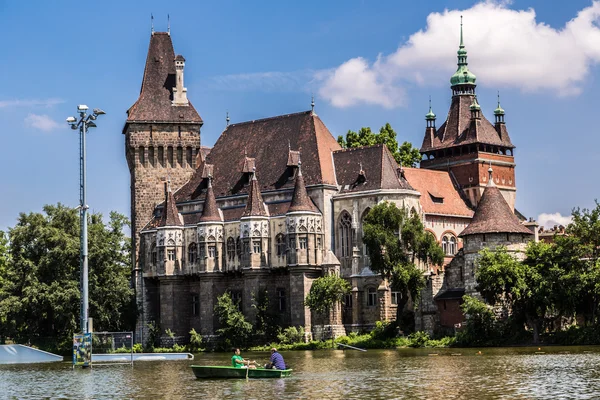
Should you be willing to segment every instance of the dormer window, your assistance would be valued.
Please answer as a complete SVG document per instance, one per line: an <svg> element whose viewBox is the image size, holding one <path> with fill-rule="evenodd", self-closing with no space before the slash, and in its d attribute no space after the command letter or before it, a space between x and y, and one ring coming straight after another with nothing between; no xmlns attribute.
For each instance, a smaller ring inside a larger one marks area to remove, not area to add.
<svg viewBox="0 0 600 400"><path fill-rule="evenodd" d="M444 197L440 194L428 192L433 203L439 204L443 204L444 202Z"/></svg>

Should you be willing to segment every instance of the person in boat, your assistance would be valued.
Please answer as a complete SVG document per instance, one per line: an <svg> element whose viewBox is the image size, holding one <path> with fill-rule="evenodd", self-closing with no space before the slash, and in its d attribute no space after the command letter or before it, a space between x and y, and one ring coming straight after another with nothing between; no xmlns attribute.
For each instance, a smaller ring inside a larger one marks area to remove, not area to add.
<svg viewBox="0 0 600 400"><path fill-rule="evenodd" d="M283 370L287 369L286 366L283 356L278 352L276 348L272 348L271 353L270 362L265 365L266 370L267 369L274 369Z"/></svg>
<svg viewBox="0 0 600 400"><path fill-rule="evenodd" d="M240 356L240 348L236 348L232 357L232 366L236 368L249 368L253 369L257 367L255 361L246 360Z"/></svg>

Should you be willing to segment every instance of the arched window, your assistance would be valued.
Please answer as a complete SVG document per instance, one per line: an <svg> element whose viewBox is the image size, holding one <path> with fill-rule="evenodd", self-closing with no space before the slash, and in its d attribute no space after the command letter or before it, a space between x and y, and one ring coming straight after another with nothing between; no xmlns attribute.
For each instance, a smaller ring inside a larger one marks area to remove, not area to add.
<svg viewBox="0 0 600 400"><path fill-rule="evenodd" d="M456 251L457 246L456 239L454 236L451 236L449 240L449 251L452 255L456 254L457 249Z"/></svg>
<svg viewBox="0 0 600 400"><path fill-rule="evenodd" d="M448 237L446 236L444 236L442 240L442 247L444 254L448 254Z"/></svg>
<svg viewBox="0 0 600 400"><path fill-rule="evenodd" d="M152 244L151 249L151 263L152 265L156 265L157 263L157 253L156 244Z"/></svg>
<svg viewBox="0 0 600 400"><path fill-rule="evenodd" d="M189 263L195 263L197 260L197 244L195 243L191 243L188 247L188 259Z"/></svg>
<svg viewBox="0 0 600 400"><path fill-rule="evenodd" d="M232 237L229 237L227 240L227 256L229 261L233 261L235 258L236 253L235 250L236 250L235 241Z"/></svg>
<svg viewBox="0 0 600 400"><path fill-rule="evenodd" d="M285 256L286 248L286 242L285 237L286 236L281 233L276 236L276 250L277 256L281 257Z"/></svg>
<svg viewBox="0 0 600 400"><path fill-rule="evenodd" d="M342 257L351 257L351 245L352 223L352 218L348 212L344 211L342 214L339 225L340 241L340 248Z"/></svg>

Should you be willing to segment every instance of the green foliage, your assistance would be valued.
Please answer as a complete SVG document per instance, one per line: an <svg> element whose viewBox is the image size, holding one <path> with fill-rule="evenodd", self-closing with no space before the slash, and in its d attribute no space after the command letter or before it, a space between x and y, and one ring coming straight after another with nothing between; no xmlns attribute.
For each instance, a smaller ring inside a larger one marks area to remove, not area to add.
<svg viewBox="0 0 600 400"><path fill-rule="evenodd" d="M471 296L465 295L463 301L461 308L466 318L463 330L457 333L457 344L465 346L484 346L492 344L498 337L498 332L494 313L491 307L483 302Z"/></svg>
<svg viewBox="0 0 600 400"><path fill-rule="evenodd" d="M155 321L152 321L146 324L146 325L148 329L148 335L147 340L145 344L146 349L150 351L152 351L155 347L160 337L161 332L161 328L160 327Z"/></svg>
<svg viewBox="0 0 600 400"><path fill-rule="evenodd" d="M408 346L411 347L416 348L421 347L425 347L430 340L430 339L429 335L425 332L421 331L418 331L413 333L408 336L409 343Z"/></svg>
<svg viewBox="0 0 600 400"><path fill-rule="evenodd" d="M214 310L220 324L220 328L216 332L224 342L225 348L238 347L242 347L247 343L249 335L252 331L252 326L245 318L243 314L239 309L237 304L234 303L229 292L225 292L223 295L218 297Z"/></svg>
<svg viewBox="0 0 600 400"><path fill-rule="evenodd" d="M286 328L277 335L277 338L281 344L304 343L304 336L305 332L303 326L299 326L297 329L294 325Z"/></svg>
<svg viewBox="0 0 600 400"><path fill-rule="evenodd" d="M263 335L266 340L271 341L276 338L279 328L277 323L279 318L277 314L274 311L269 299L268 291L265 289L260 289L257 293L253 293L252 298L253 302L252 306L256 311L256 322L254 328L256 334Z"/></svg>
<svg viewBox="0 0 600 400"><path fill-rule="evenodd" d="M415 167L421 160L422 156L417 148L413 148L411 143L406 141L399 147L396 133L389 123L387 123L379 129L379 133L372 132L370 127L364 127L360 129L358 133L350 130L346 133L346 137L340 135L337 140L341 147L346 148L351 148L365 146L369 146L377 144L386 144L386 145L398 163L404 166L411 167Z"/></svg>
<svg viewBox="0 0 600 400"><path fill-rule="evenodd" d="M378 340L383 340L392 338L397 336L397 329L398 325L394 322L386 321L376 321L374 329L370 332L371 338Z"/></svg>
<svg viewBox="0 0 600 400"><path fill-rule="evenodd" d="M21 213L16 226L9 229L8 243L4 234L0 235L0 331L0 337L11 337L17 342L30 342L46 349L55 346L58 351L70 348L73 333L78 331L80 295L79 284L79 215L77 211L59 204L45 206L43 213ZM104 223L100 214L92 214L89 218L88 242L89 256L89 281L90 317L94 318L95 330L120 331L133 329L136 313L133 290L130 286L130 245L122 230L128 223L125 217L116 213L111 213L108 223Z"/></svg>
<svg viewBox="0 0 600 400"><path fill-rule="evenodd" d="M190 338L189 345L188 347L190 352L198 352L202 350L202 342L203 338L202 337L195 329L191 329L189 333L190 334Z"/></svg>
<svg viewBox="0 0 600 400"><path fill-rule="evenodd" d="M136 353L142 353L144 352L143 345L140 343L135 343L133 346L133 352Z"/></svg>
<svg viewBox="0 0 600 400"><path fill-rule="evenodd" d="M424 229L419 216L415 213L408 214L407 210L398 208L394 203L384 202L372 208L364 219L363 232L363 241L367 247L367 251L371 261L371 269L389 279L394 289L402 293L402 298L398 307L398 316L402 314L404 307L410 296L415 301L426 284L422 272L417 268L416 263L420 262L428 264L442 264L444 255L441 248Z"/></svg>
<svg viewBox="0 0 600 400"><path fill-rule="evenodd" d="M341 302L346 294L350 292L351 288L349 283L344 279L336 275L332 274L315 279L308 294L305 299L305 305L312 311L316 313L323 313L328 311L336 304Z"/></svg>

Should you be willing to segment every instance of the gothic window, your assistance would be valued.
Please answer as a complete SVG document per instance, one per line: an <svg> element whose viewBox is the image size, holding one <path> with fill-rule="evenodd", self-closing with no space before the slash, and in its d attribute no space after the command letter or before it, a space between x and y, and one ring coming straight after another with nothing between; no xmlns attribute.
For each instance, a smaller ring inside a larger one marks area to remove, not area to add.
<svg viewBox="0 0 600 400"><path fill-rule="evenodd" d="M452 235L449 239L449 251L452 255L456 254L457 250L457 241L455 237L453 236Z"/></svg>
<svg viewBox="0 0 600 400"><path fill-rule="evenodd" d="M192 165L192 148L188 146L186 149L186 162L188 167L191 167Z"/></svg>
<svg viewBox="0 0 600 400"><path fill-rule="evenodd" d="M316 243L317 249L321 250L322 248L322 239L319 235L316 239Z"/></svg>
<svg viewBox="0 0 600 400"><path fill-rule="evenodd" d="M169 261L173 261L176 260L176 254L175 249L171 248L170 248L168 249L167 250L167 256Z"/></svg>
<svg viewBox="0 0 600 400"><path fill-rule="evenodd" d="M444 254L448 255L448 237L446 236L444 236L442 240L442 247Z"/></svg>
<svg viewBox="0 0 600 400"><path fill-rule="evenodd" d="M242 241L242 250L243 254L250 254L250 243L249 239L246 239Z"/></svg>
<svg viewBox="0 0 600 400"><path fill-rule="evenodd" d="M262 253L261 252L261 241L259 240L253 240L253 253L258 254Z"/></svg>
<svg viewBox="0 0 600 400"><path fill-rule="evenodd" d="M192 297L192 314L193 316L197 316L199 315L200 307L200 302L199 295L195 294L193 294Z"/></svg>
<svg viewBox="0 0 600 400"><path fill-rule="evenodd" d="M227 256L229 261L233 261L235 258L235 242L233 238L231 237L230 236L227 240Z"/></svg>
<svg viewBox="0 0 600 400"><path fill-rule="evenodd" d="M212 245L208 246L208 257L211 258L215 258L216 256L216 246Z"/></svg>
<svg viewBox="0 0 600 400"><path fill-rule="evenodd" d="M242 246L240 237L239 236L236 240L236 248L238 259L241 260L242 250Z"/></svg>
<svg viewBox="0 0 600 400"><path fill-rule="evenodd" d="M370 265L370 259L368 253L366 243L365 245L364 240L362 245L363 251L363 262L365 267L371 266ZM371 208L367 208L363 214L361 222L361 237L364 237L364 222L365 218L369 212Z"/></svg>
<svg viewBox="0 0 600 400"><path fill-rule="evenodd" d="M282 312L286 310L286 300L285 289L279 288L278 288L276 292L277 292L278 304L278 310Z"/></svg>
<svg viewBox="0 0 600 400"><path fill-rule="evenodd" d="M277 256L281 256L279 257L285 256L286 246L285 236L281 233L276 236L276 250Z"/></svg>
<svg viewBox="0 0 600 400"><path fill-rule="evenodd" d="M151 263L152 265L156 265L157 263L157 253L156 244L152 244L151 249Z"/></svg>
<svg viewBox="0 0 600 400"><path fill-rule="evenodd" d="M377 296L376 289L372 287L368 289L367 296L367 305L370 306L376 306L377 302Z"/></svg>
<svg viewBox="0 0 600 400"><path fill-rule="evenodd" d="M288 235L288 247L291 253L296 251L296 235Z"/></svg>
<svg viewBox="0 0 600 400"><path fill-rule="evenodd" d="M160 247L162 248L159 248L158 253L158 259L159 261L163 261L164 259L164 248Z"/></svg>
<svg viewBox="0 0 600 400"><path fill-rule="evenodd" d="M457 241L456 237L452 234L447 234L443 236L442 241L442 248L445 254L450 256L454 256L456 254L457 250Z"/></svg>
<svg viewBox="0 0 600 400"><path fill-rule="evenodd" d="M303 237L299 237L299 248L302 249L306 250L307 248L308 242L308 238L305 236L301 236Z"/></svg>
<svg viewBox="0 0 600 400"><path fill-rule="evenodd" d="M140 146L139 149L139 161L142 166L145 166L145 151L144 147Z"/></svg>
<svg viewBox="0 0 600 400"><path fill-rule="evenodd" d="M197 259L197 244L195 243L191 243L188 247L188 259L189 263L195 263Z"/></svg>
<svg viewBox="0 0 600 400"><path fill-rule="evenodd" d="M351 245L352 223L352 218L348 212L344 211L342 214L339 225L340 241L340 248L342 257L351 257Z"/></svg>
<svg viewBox="0 0 600 400"><path fill-rule="evenodd" d="M205 247L204 245L200 245L199 248L199 257L202 261L206 256L206 252Z"/></svg>

